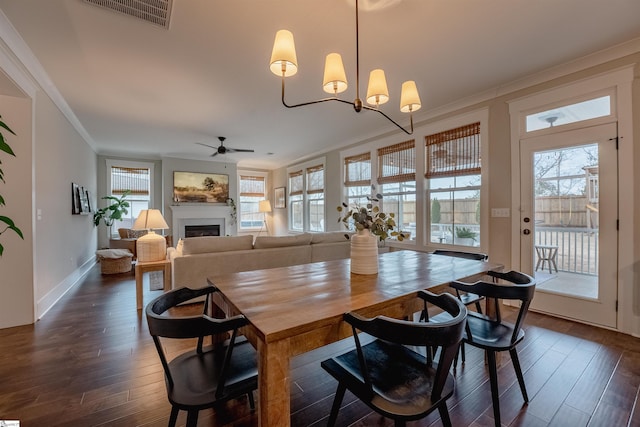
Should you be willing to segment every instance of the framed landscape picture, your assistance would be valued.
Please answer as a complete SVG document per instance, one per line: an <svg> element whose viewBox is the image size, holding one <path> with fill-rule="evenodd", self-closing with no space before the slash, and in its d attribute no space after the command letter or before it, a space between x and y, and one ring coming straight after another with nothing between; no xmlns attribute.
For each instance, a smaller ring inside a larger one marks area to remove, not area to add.
<svg viewBox="0 0 640 427"><path fill-rule="evenodd" d="M229 197L229 176L225 174L174 171L173 196L174 202L181 203L225 203Z"/></svg>
<svg viewBox="0 0 640 427"><path fill-rule="evenodd" d="M274 202L275 208L286 208L286 200L285 187L279 187L274 189Z"/></svg>

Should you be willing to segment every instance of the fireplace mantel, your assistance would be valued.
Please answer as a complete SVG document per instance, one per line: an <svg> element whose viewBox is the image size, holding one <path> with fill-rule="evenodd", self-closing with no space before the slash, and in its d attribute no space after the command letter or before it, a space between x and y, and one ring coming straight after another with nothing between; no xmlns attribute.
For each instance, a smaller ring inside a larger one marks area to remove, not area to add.
<svg viewBox="0 0 640 427"><path fill-rule="evenodd" d="M230 226L231 214L231 207L227 205L205 204L207 205L174 205L170 206L172 213L172 230L174 237L174 241L185 237L184 228L186 224L191 225L220 224L220 235L235 235L235 228Z"/></svg>

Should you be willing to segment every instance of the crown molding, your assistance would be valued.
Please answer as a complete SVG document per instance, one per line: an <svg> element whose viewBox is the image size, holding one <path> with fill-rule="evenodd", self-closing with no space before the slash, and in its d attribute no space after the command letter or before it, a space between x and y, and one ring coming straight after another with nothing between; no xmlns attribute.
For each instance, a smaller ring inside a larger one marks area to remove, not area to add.
<svg viewBox="0 0 640 427"><path fill-rule="evenodd" d="M96 144L79 120L46 72L31 50L4 13L0 9L0 38L6 47L15 57L18 62L24 69L30 78L26 78L25 74L20 68L16 61L3 61L2 69L6 71L10 76L31 98L35 98L38 88L42 89L50 98L79 134L95 152L96 150ZM19 71L18 75L14 75L18 69ZM5 66L5 64L11 64L11 66ZM22 78L18 77L22 74Z"/></svg>

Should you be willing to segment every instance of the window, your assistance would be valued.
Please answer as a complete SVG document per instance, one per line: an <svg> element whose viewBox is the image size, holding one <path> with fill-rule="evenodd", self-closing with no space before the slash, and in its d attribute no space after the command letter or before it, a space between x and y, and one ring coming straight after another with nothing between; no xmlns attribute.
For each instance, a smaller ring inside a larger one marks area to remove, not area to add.
<svg viewBox="0 0 640 427"><path fill-rule="evenodd" d="M608 95L572 104L532 114L526 115L526 132L530 132L551 127L573 123L611 115L611 96Z"/></svg>
<svg viewBox="0 0 640 427"><path fill-rule="evenodd" d="M239 172L239 202L237 205L239 210L238 215L238 225L240 230L260 229L264 224L263 220L264 214L259 212L259 201L266 199L266 175L253 172Z"/></svg>
<svg viewBox="0 0 640 427"><path fill-rule="evenodd" d="M315 232L324 231L325 227L324 220L324 165L316 165L306 169L306 192L308 200L309 224L308 230Z"/></svg>
<svg viewBox="0 0 640 427"><path fill-rule="evenodd" d="M289 170L289 229L292 231L309 231L316 232L325 230L325 225L324 162L318 164L317 161L305 165L293 168Z"/></svg>
<svg viewBox="0 0 640 427"><path fill-rule="evenodd" d="M117 236L117 232L118 228L131 228L135 220L139 215L141 211L151 208L151 194L153 170L153 164L121 161L107 161L107 168L109 176L108 181L108 194L115 197L120 197L127 190L131 191L129 195L126 199L130 205L127 215L121 220L115 222L110 231L113 236Z"/></svg>
<svg viewBox="0 0 640 427"><path fill-rule="evenodd" d="M289 197L289 211L290 215L289 220L289 228L293 231L304 231L304 197L303 170L299 170L294 172L289 173L289 186L290 190Z"/></svg>
<svg viewBox="0 0 640 427"><path fill-rule="evenodd" d="M432 243L450 244L464 246L480 246L480 194L481 176L480 153L480 122L425 136L425 176L428 180L426 200L430 200L429 237Z"/></svg>
<svg viewBox="0 0 640 427"><path fill-rule="evenodd" d="M394 213L398 229L406 233L411 233L410 239L415 239L416 219L416 178L415 155L415 141L411 140L378 149L378 176L377 181L380 186L379 192L383 197L381 201L381 208L386 214Z"/></svg>
<svg viewBox="0 0 640 427"><path fill-rule="evenodd" d="M345 180L344 185L345 189L346 203L350 206L354 206L358 205L363 206L367 204L367 196L371 196L371 152L361 154L344 158L344 172Z"/></svg>

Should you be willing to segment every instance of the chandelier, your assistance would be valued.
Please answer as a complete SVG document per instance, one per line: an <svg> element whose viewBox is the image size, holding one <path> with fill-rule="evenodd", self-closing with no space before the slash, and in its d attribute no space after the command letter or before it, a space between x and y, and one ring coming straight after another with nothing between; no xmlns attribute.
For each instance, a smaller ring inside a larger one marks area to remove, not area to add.
<svg viewBox="0 0 640 427"><path fill-rule="evenodd" d="M288 108L292 108L332 101L336 101L352 105L356 112L367 110L378 112L404 132L410 135L413 133L413 122L412 113L420 109L421 104L415 81L405 81L402 85L400 101L400 111L410 115L410 131L404 128L381 110L379 106L387 102L389 97L384 71L380 69L375 69L370 72L366 98L367 105L360 99L359 40L358 0L355 0L356 33L356 98L353 102L338 98L338 94L345 91L348 86L341 55L337 53L331 53L326 57L324 71L323 90L333 96L317 100L291 105L285 102L285 78L296 74L298 67L293 34L287 30L279 30L276 34L270 64L270 70L282 78L282 104Z"/></svg>

